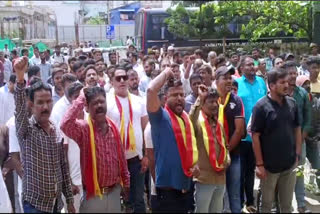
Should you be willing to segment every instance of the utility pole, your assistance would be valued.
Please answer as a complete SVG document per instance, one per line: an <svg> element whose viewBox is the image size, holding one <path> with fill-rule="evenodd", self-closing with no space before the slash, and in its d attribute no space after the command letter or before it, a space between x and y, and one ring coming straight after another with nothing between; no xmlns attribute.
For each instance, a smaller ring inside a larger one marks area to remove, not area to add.
<svg viewBox="0 0 320 214"><path fill-rule="evenodd" d="M56 44L57 46L59 43L59 39L58 30L57 17L55 12L54 11L55 23L55 30Z"/></svg>

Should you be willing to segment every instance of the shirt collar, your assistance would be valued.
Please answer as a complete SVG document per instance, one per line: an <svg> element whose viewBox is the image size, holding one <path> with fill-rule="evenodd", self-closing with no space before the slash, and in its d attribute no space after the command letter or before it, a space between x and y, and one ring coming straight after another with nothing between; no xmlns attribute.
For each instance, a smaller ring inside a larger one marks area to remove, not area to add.
<svg viewBox="0 0 320 214"><path fill-rule="evenodd" d="M248 82L248 83L253 84L256 80L256 76L255 74L254 79L253 83L249 82L250 81L244 76L246 75L242 75L243 80Z"/></svg>

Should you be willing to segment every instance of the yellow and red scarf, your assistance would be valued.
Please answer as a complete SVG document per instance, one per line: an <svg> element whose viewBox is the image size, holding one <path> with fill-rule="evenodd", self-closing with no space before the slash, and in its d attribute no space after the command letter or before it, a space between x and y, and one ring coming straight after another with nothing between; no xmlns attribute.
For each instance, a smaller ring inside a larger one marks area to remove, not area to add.
<svg viewBox="0 0 320 214"><path fill-rule="evenodd" d="M135 151L136 147L134 131L133 126L133 112L131 102L130 94L128 91L129 114L129 122L127 128L127 139L125 139L125 120L124 111L120 102L117 96L115 95L116 104L120 114L120 120L121 118L120 127L120 133L121 139L123 143L125 146L125 150L134 151Z"/></svg>
<svg viewBox="0 0 320 214"><path fill-rule="evenodd" d="M221 104L221 98L218 99L219 106L218 121L222 124L225 131L227 138L227 140L228 142L228 138L229 134L228 136L229 131L227 121L225 116L224 115L225 108L227 105L230 99L231 93L232 92L229 92L226 97L224 104Z"/></svg>
<svg viewBox="0 0 320 214"><path fill-rule="evenodd" d="M178 117L166 104L165 109L168 113L171 121L173 130L177 144L182 164L182 167L185 175L192 178L192 174L190 170L193 166L198 160L198 153L194 131L193 126L187 114L183 111L183 112L180 119L179 115Z"/></svg>
<svg viewBox="0 0 320 214"><path fill-rule="evenodd" d="M86 190L87 192L86 197L87 201L90 197L99 196L102 200L102 195L98 181L97 165L96 152L96 148L94 130L92 121L90 115L88 116L89 132L90 142L90 146L88 147L89 151L85 173L86 177L85 182ZM117 148L119 160L119 169L121 174L120 153L120 146L122 146L119 133L116 126L111 120L106 117L107 124L108 123L111 127L111 131L113 132L115 139L117 143Z"/></svg>
<svg viewBox="0 0 320 214"><path fill-rule="evenodd" d="M199 120L202 131L204 144L206 150L209 157L209 158L211 165L215 171L219 172L224 170L225 168L225 162L227 159L227 153L225 135L224 137L223 129L218 121L216 128L216 138L220 149L220 153L218 157L217 158L215 143L215 139L213 134L212 129L205 114L201 111L199 115Z"/></svg>

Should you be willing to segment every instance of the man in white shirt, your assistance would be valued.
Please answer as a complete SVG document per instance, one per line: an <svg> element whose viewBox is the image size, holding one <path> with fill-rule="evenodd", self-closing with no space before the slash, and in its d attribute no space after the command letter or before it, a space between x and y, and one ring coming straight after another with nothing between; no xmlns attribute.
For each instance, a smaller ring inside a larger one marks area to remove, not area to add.
<svg viewBox="0 0 320 214"><path fill-rule="evenodd" d="M12 64L10 60L5 58L4 55L5 55L3 51L0 51L0 60L3 64L4 70L4 78L5 82L9 82L10 75L13 73L13 69Z"/></svg>
<svg viewBox="0 0 320 214"><path fill-rule="evenodd" d="M55 47L55 52L51 58L51 63L52 65L56 63L60 63L58 64L66 62L63 55L61 55L61 49L59 45L58 45L56 46Z"/></svg>
<svg viewBox="0 0 320 214"><path fill-rule="evenodd" d="M47 81L51 75L51 66L52 68L51 64L46 61L46 58L45 51L40 51L40 56L41 62L38 64L37 65L40 69L40 74L41 78L44 83L47 83Z"/></svg>
<svg viewBox="0 0 320 214"><path fill-rule="evenodd" d="M130 174L130 192L129 201L127 209L130 208L137 213L146 213L146 208L144 200L144 176L148 166L148 158L143 155L143 131L148 121L148 119L145 102L139 97L128 92L128 76L126 70L120 67L115 70L111 79L114 88L107 94L107 116L115 122L120 132L120 136L124 145L126 157Z"/></svg>
<svg viewBox="0 0 320 214"><path fill-rule="evenodd" d="M143 65L145 74L140 80L139 89L144 92L146 92L148 86L151 80L151 74L154 69L155 71L155 64L154 60L150 59L144 61Z"/></svg>
<svg viewBox="0 0 320 214"><path fill-rule="evenodd" d="M129 92L144 99L145 101L146 97L146 93L139 90L139 82L140 80L136 71L132 69L129 69L127 73L128 75L128 86Z"/></svg>
<svg viewBox="0 0 320 214"><path fill-rule="evenodd" d="M75 82L70 83L66 89L65 95L54 105L50 118L51 121L58 127L60 135L64 137L64 147L67 153L71 180L72 182L72 189L74 196L74 206L76 210L76 213L79 213L81 198L83 195L83 191L81 175L80 158L80 150L78 144L71 139L66 136L60 129L60 125L61 121L65 114L67 110L71 105L72 101L78 97L83 86L81 83ZM64 196L63 199L65 206L65 210L67 210L67 206ZM64 74L67 75L72 75L70 74Z"/></svg>
<svg viewBox="0 0 320 214"><path fill-rule="evenodd" d="M133 71L134 69L137 73L140 80L145 74L144 70L143 65L138 63L138 57L137 53L133 52L129 52L128 55L129 61L130 59L132 66L133 64Z"/></svg>
<svg viewBox="0 0 320 214"><path fill-rule="evenodd" d="M4 125L14 114L15 109L14 94L14 88L16 81L16 77L15 75L11 75L7 84L0 88L0 125Z"/></svg>
<svg viewBox="0 0 320 214"><path fill-rule="evenodd" d="M3 50L5 58L11 57L10 56L10 51L8 47L8 44L5 44L5 46Z"/></svg>
<svg viewBox="0 0 320 214"><path fill-rule="evenodd" d="M35 47L33 51L34 54L29 61L31 62L31 65L37 65L41 63L41 61L38 47Z"/></svg>
<svg viewBox="0 0 320 214"><path fill-rule="evenodd" d="M127 37L126 46L128 47L133 44L133 43L132 39L128 36Z"/></svg>
<svg viewBox="0 0 320 214"><path fill-rule="evenodd" d="M53 69L52 74L52 83L53 81L52 93L53 105L55 105L58 101L64 94L64 89L62 83L62 77L64 73L64 70L61 68L57 67Z"/></svg>

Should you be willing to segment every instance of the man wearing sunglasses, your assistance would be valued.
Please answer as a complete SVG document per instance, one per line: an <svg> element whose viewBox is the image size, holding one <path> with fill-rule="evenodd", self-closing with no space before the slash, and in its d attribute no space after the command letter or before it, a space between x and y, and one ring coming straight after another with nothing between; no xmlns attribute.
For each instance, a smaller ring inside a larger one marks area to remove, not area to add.
<svg viewBox="0 0 320 214"><path fill-rule="evenodd" d="M145 202L143 197L144 193L144 179L145 173L148 168L148 158L144 156L143 151L144 146L143 137L143 130L145 129L148 119L145 103L142 98L128 92L128 75L126 69L119 66L112 75L111 80L113 87L107 95L107 116L113 120L120 132L120 136L125 149L126 157L130 174L130 190L129 201L127 209L133 209L134 212L142 213L146 212Z"/></svg>

